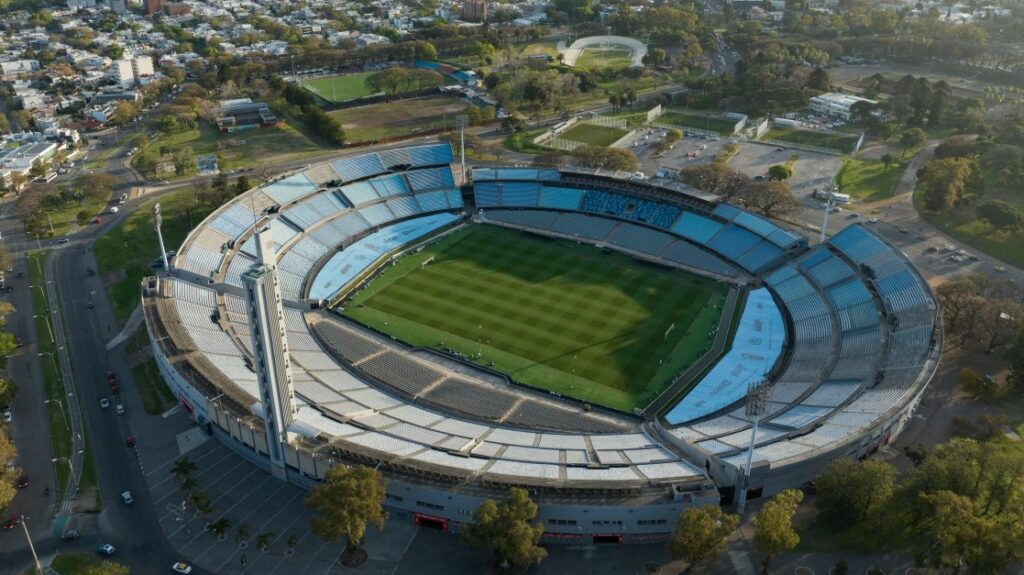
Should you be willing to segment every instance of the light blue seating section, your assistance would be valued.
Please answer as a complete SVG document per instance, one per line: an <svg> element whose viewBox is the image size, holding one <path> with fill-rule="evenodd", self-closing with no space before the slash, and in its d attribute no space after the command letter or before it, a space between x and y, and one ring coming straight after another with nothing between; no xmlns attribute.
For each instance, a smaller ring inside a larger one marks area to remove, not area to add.
<svg viewBox="0 0 1024 575"><path fill-rule="evenodd" d="M345 210L349 207L340 196L332 192L325 192L313 196L281 212L288 220L305 230L317 222Z"/></svg>
<svg viewBox="0 0 1024 575"><path fill-rule="evenodd" d="M501 191L501 205L512 207L538 207L539 184L528 182L503 182L499 184Z"/></svg>
<svg viewBox="0 0 1024 575"><path fill-rule="evenodd" d="M787 249L800 243L801 239L796 235L783 229L771 222L754 214L742 210L729 204L721 203L712 210L713 214L743 227L772 242L782 248Z"/></svg>
<svg viewBox="0 0 1024 575"><path fill-rule="evenodd" d="M498 182L477 182L474 186L474 192L476 205L480 208L497 207L501 206L501 191Z"/></svg>
<svg viewBox="0 0 1024 575"><path fill-rule="evenodd" d="M777 260L786 252L771 242L765 240L759 243L736 260L741 266L750 271L757 272Z"/></svg>
<svg viewBox="0 0 1024 575"><path fill-rule="evenodd" d="M833 255L810 267L802 266L820 287L828 287L841 282L854 276L854 271L843 261L838 257Z"/></svg>
<svg viewBox="0 0 1024 575"><path fill-rule="evenodd" d="M368 180L377 192L379 196L384 197L399 195L408 194L409 190L403 178L398 174L392 174L381 176Z"/></svg>
<svg viewBox="0 0 1024 575"><path fill-rule="evenodd" d="M541 190L539 203L540 207L563 210L569 210L573 211L579 209L581 199L584 194L583 190L557 187L543 186Z"/></svg>
<svg viewBox="0 0 1024 575"><path fill-rule="evenodd" d="M404 196L388 199L385 203L398 219L407 218L421 213L420 208L414 197Z"/></svg>
<svg viewBox="0 0 1024 575"><path fill-rule="evenodd" d="M446 193L450 207L454 209L464 207L464 204L460 190L454 189L452 190L448 190Z"/></svg>
<svg viewBox="0 0 1024 575"><path fill-rule="evenodd" d="M604 207L610 194L606 192L589 190L591 191L585 191L581 208L585 211L597 213L601 213L604 211Z"/></svg>
<svg viewBox="0 0 1024 575"><path fill-rule="evenodd" d="M381 163L376 153L350 157L337 160L332 163L332 167L342 178L343 183L358 180L385 172L385 168Z"/></svg>
<svg viewBox="0 0 1024 575"><path fill-rule="evenodd" d="M485 181L508 180L558 182L561 178L560 171L553 169L513 168L494 168L478 167L473 169L473 182Z"/></svg>
<svg viewBox="0 0 1024 575"><path fill-rule="evenodd" d="M453 153L450 145L446 144L437 144L433 145L420 146L408 148L408 153L409 163L415 166L427 166L443 164L451 164L454 160Z"/></svg>
<svg viewBox="0 0 1024 575"><path fill-rule="evenodd" d="M380 197L378 193L375 189L369 182L364 181L350 184L341 187L340 190L351 205L357 206L378 200Z"/></svg>
<svg viewBox="0 0 1024 575"><path fill-rule="evenodd" d="M304 174L296 174L262 187L262 191L272 198L280 205L284 206L298 199L313 193L317 190L317 186Z"/></svg>
<svg viewBox="0 0 1024 575"><path fill-rule="evenodd" d="M854 225L846 228L831 238L829 242L845 254L855 263L861 263L882 252L887 250L885 244L858 225Z"/></svg>
<svg viewBox="0 0 1024 575"><path fill-rule="evenodd" d="M371 225L378 226L395 219L395 215L391 211L385 204L374 204L360 209L359 212Z"/></svg>
<svg viewBox="0 0 1024 575"><path fill-rule="evenodd" d="M835 308L840 310L863 303L871 301L871 296L861 280L854 278L825 291Z"/></svg>
<svg viewBox="0 0 1024 575"><path fill-rule="evenodd" d="M233 203L227 208L215 217L209 225L214 229L233 239L237 239L246 230L252 227L259 218L252 211L244 207L238 203Z"/></svg>
<svg viewBox="0 0 1024 575"><path fill-rule="evenodd" d="M682 217L672 226L671 231L695 242L701 244L707 244L709 240L722 229L723 224L688 211L683 213Z"/></svg>
<svg viewBox="0 0 1024 575"><path fill-rule="evenodd" d="M408 220L386 227L359 240L331 257L316 275L311 284L309 297L316 300L328 299L363 272L368 267L382 257L408 243L420 238L457 220L458 216L447 213L441 213Z"/></svg>
<svg viewBox="0 0 1024 575"><path fill-rule="evenodd" d="M414 192L439 188L445 188L454 187L454 179L450 167L445 166L440 168L430 168L418 170L412 170L405 173L411 187Z"/></svg>
<svg viewBox="0 0 1024 575"><path fill-rule="evenodd" d="M727 225L706 244L715 251L735 261L740 256L759 242L761 241L760 237L753 233L742 228L732 225Z"/></svg>
<svg viewBox="0 0 1024 575"><path fill-rule="evenodd" d="M423 212L428 212L439 211L449 209L448 199L445 191L433 191L420 193L415 195L415 199L418 203L420 208Z"/></svg>
<svg viewBox="0 0 1024 575"><path fill-rule="evenodd" d="M731 348L718 362L694 387L687 395L669 410L666 419L671 425L680 424L701 418L735 403L745 396L748 386L761 380L778 359L784 345L786 329L781 313L767 287L751 290L744 305Z"/></svg>

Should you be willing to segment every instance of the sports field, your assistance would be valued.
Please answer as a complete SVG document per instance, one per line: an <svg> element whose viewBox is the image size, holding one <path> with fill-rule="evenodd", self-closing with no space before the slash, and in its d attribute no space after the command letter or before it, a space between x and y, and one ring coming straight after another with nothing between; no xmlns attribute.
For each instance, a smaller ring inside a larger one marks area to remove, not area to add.
<svg viewBox="0 0 1024 575"><path fill-rule="evenodd" d="M458 115L471 105L457 98L438 95L355 107L328 113L340 121L349 141L357 143L410 135L430 130L445 128L452 129Z"/></svg>
<svg viewBox="0 0 1024 575"><path fill-rule="evenodd" d="M578 123L558 136L562 138L579 142L592 146L607 147L626 135L628 131L623 129L611 127L600 126L595 124L583 123Z"/></svg>
<svg viewBox="0 0 1024 575"><path fill-rule="evenodd" d="M710 342L709 335L720 320L728 286L693 275L640 263L618 253L605 253L592 246L552 240L494 226L475 225L403 258L376 278L345 305L344 314L410 344L454 352L503 372L522 383L624 411L645 406L680 372L701 356Z"/></svg>
<svg viewBox="0 0 1024 575"><path fill-rule="evenodd" d="M631 59L632 51L628 48L612 46L592 46L584 49L581 53L575 64L577 67L590 68L625 68L631 66Z"/></svg>
<svg viewBox="0 0 1024 575"><path fill-rule="evenodd" d="M373 90L367 86L365 80L377 71L373 71L311 79L303 81L303 87L330 102L340 102L373 95Z"/></svg>
<svg viewBox="0 0 1024 575"><path fill-rule="evenodd" d="M851 152L858 138L858 136L811 130L805 130L797 128L781 127L783 128L772 128L765 134L764 139L789 142L847 153Z"/></svg>
<svg viewBox="0 0 1024 575"><path fill-rule="evenodd" d="M735 120L729 120L722 118L708 117L688 112L682 111L667 110L657 119L657 123L663 123L681 127L718 132L724 135L732 135L736 122Z"/></svg>

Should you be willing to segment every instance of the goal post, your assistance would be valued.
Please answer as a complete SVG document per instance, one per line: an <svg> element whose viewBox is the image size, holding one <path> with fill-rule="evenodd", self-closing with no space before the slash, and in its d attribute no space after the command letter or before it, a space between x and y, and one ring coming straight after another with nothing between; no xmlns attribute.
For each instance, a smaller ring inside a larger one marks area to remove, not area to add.
<svg viewBox="0 0 1024 575"><path fill-rule="evenodd" d="M435 256L432 255L423 261L420 265L421 269L434 261L435 257Z"/></svg>

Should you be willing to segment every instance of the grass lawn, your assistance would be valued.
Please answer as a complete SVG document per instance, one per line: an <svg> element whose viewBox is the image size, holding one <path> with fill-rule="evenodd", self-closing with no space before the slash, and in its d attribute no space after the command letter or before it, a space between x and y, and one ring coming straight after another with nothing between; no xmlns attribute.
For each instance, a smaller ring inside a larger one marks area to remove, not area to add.
<svg viewBox="0 0 1024 575"><path fill-rule="evenodd" d="M623 129L611 127L600 126L595 124L583 123L579 123L557 136L562 138L579 142L592 146L605 147L610 145L626 135L628 131Z"/></svg>
<svg viewBox="0 0 1024 575"><path fill-rule="evenodd" d="M51 568L60 575L76 575L83 573L87 570L103 563L116 563L111 561L101 559L95 555L87 553L60 553L55 556L52 561Z"/></svg>
<svg viewBox="0 0 1024 575"><path fill-rule="evenodd" d="M366 84L366 79L377 72L361 72L353 74L332 76L306 80L301 83L303 87L324 99L330 102L341 102L373 95L374 91Z"/></svg>
<svg viewBox="0 0 1024 575"><path fill-rule="evenodd" d="M159 415L175 404L176 400L157 370L155 360L151 359L131 369L146 413L153 415Z"/></svg>
<svg viewBox="0 0 1024 575"><path fill-rule="evenodd" d="M185 212L185 201L188 197L189 191L179 191L144 203L121 224L95 242L94 252L100 272L105 276L107 294L118 322L122 325L139 301L139 283L143 277L151 274L149 264L160 255L159 243L151 221L153 205L159 200L163 217L162 227L166 248L170 250L177 249L191 228L196 225L215 208L206 203L193 209L190 218Z"/></svg>
<svg viewBox="0 0 1024 575"><path fill-rule="evenodd" d="M670 110L666 110L655 122L661 124L668 124L685 128L692 128L701 130L714 131L724 135L732 135L735 127L736 121L732 121L721 118L712 117L708 117L684 111Z"/></svg>
<svg viewBox="0 0 1024 575"><path fill-rule="evenodd" d="M628 48L613 46L595 46L586 48L580 54L576 61L575 66L585 68L624 68L631 66L631 59L632 51Z"/></svg>
<svg viewBox="0 0 1024 575"><path fill-rule="evenodd" d="M523 153L539 154L549 152L549 149L537 145L533 143L534 138L548 130L544 127L526 130L508 135L504 140L504 145L507 149L518 152Z"/></svg>
<svg viewBox="0 0 1024 575"><path fill-rule="evenodd" d="M851 152L858 138L856 135L846 135L794 128L780 128L776 127L771 129L765 134L764 139L795 143L820 148L833 149L845 153Z"/></svg>
<svg viewBox="0 0 1024 575"><path fill-rule="evenodd" d="M459 99L438 95L356 107L329 113L341 122L348 140L354 143L365 142L410 135L430 130L445 128L454 129L455 117L467 108L468 104Z"/></svg>
<svg viewBox="0 0 1024 575"><path fill-rule="evenodd" d="M881 161L852 158L846 158L836 178L841 193L848 194L855 199L863 201L875 201L891 197L893 188L899 180L904 168L902 164L898 162L889 166L887 170Z"/></svg>
<svg viewBox="0 0 1024 575"><path fill-rule="evenodd" d="M212 154L219 155L221 162L220 169L229 170L256 166L265 162L281 162L313 156L327 152L310 137L298 128L297 124L287 120L280 128L252 129L224 135L208 122L202 122L199 128L163 135L152 142L143 151L163 151L173 155L178 149L188 149L195 157ZM192 175L196 171L193 164ZM167 178L174 179L174 175Z"/></svg>
<svg viewBox="0 0 1024 575"><path fill-rule="evenodd" d="M53 237L59 237L76 232L83 226L90 225L96 216L102 213L109 204L105 201L95 201L85 200L80 204L76 201L68 201L60 208L43 210L45 216L40 220L46 228L45 236L48 232ZM80 220L78 216L81 212L88 217Z"/></svg>
<svg viewBox="0 0 1024 575"><path fill-rule="evenodd" d="M550 56L554 59L557 59L558 52L556 47L558 42L539 42L528 44L522 47L521 52L522 55L527 57L541 54Z"/></svg>
<svg viewBox="0 0 1024 575"><path fill-rule="evenodd" d="M693 363L707 346L707 334L719 321L727 289L716 282L681 272L642 264L630 258L572 242L552 240L497 227L478 225L442 240L413 255L405 256L347 303L344 314L414 345L454 350L479 363L490 364L522 383L625 411L644 406L669 383L672 377Z"/></svg>
<svg viewBox="0 0 1024 575"><path fill-rule="evenodd" d="M56 357L57 353L49 311L50 303L45 291L42 271L48 251L31 251L27 257L35 320L35 330L40 357L39 361L46 399L46 407L51 447L51 457L59 460L54 465L56 476L56 499L61 500L70 472L67 460L71 455L71 435L66 418L68 409L59 364Z"/></svg>

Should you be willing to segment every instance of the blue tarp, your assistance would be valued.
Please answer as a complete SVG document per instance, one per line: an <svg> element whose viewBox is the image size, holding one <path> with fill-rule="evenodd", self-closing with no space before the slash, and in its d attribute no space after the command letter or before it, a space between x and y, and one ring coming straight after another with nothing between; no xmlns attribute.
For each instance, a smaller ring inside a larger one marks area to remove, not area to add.
<svg viewBox="0 0 1024 575"><path fill-rule="evenodd" d="M782 316L768 289L760 288L749 293L731 348L689 394L673 407L666 417L667 421L673 425L687 422L708 415L742 399L745 395L749 384L756 382L766 374L778 359L785 341L785 328Z"/></svg>
<svg viewBox="0 0 1024 575"><path fill-rule="evenodd" d="M445 213L405 221L382 229L358 241L332 257L318 273L312 284L309 297L313 299L329 299L375 261L389 252L457 220L459 216Z"/></svg>

